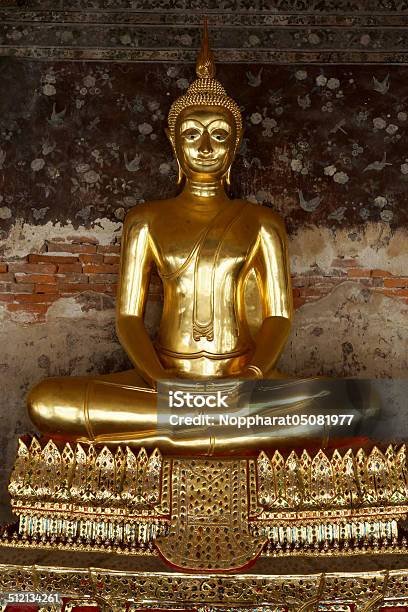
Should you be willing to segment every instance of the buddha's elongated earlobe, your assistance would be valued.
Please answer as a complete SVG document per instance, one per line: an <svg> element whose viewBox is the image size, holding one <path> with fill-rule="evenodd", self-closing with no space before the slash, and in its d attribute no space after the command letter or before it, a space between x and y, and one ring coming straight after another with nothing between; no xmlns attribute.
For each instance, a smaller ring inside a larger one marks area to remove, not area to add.
<svg viewBox="0 0 408 612"><path fill-rule="evenodd" d="M229 189L231 185L231 167L229 167L226 174L224 176L224 180L227 187Z"/></svg>
<svg viewBox="0 0 408 612"><path fill-rule="evenodd" d="M184 177L184 173L183 172L179 161L177 157L176 158L176 159L178 167L178 172L177 185L181 185L183 181Z"/></svg>
<svg viewBox="0 0 408 612"><path fill-rule="evenodd" d="M173 150L173 152L175 156L178 168L178 172L177 185L181 185L183 181L184 175L178 158L174 141L173 136L169 129L165 127L165 132L169 140Z"/></svg>

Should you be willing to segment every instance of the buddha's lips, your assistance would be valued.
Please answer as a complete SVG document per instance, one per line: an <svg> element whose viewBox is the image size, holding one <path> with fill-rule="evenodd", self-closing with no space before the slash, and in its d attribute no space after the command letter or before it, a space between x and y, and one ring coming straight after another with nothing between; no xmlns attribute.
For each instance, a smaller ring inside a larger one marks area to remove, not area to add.
<svg viewBox="0 0 408 612"><path fill-rule="evenodd" d="M219 160L215 159L211 160L206 160L196 159L195 161L198 165L209 166L214 165Z"/></svg>

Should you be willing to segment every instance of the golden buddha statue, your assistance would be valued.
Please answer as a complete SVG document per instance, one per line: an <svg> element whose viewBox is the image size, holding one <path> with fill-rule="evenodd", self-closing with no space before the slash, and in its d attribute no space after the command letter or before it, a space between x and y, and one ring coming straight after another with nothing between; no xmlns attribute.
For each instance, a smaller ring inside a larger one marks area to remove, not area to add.
<svg viewBox="0 0 408 612"><path fill-rule="evenodd" d="M263 446L288 446L299 442L299 428L275 428L273 435L252 436L231 434L227 429L217 437L186 432L178 438L158 427L157 381L173 379L207 380L226 379L282 379L276 365L290 331L293 309L286 233L282 219L270 209L241 200L231 200L226 192L232 164L242 136L242 121L239 107L214 77L214 60L208 45L206 26L196 68L197 78L183 95L174 102L169 112L167 133L179 165L179 182L184 184L181 194L171 199L143 203L131 209L125 220L123 232L120 277L117 299L117 334L134 366L133 370L103 376L52 378L42 382L31 391L28 403L31 420L44 435L70 440L131 444L168 451L182 451L204 454L219 450L227 452ZM281 382L279 394L284 412L312 410L314 398L322 394L323 378ZM157 269L163 285L164 305L156 342L151 341L144 324L144 313L152 267ZM245 289L250 274L256 277L262 308L262 322L255 338L251 333L245 306ZM304 428L302 436L312 436Z"/></svg>

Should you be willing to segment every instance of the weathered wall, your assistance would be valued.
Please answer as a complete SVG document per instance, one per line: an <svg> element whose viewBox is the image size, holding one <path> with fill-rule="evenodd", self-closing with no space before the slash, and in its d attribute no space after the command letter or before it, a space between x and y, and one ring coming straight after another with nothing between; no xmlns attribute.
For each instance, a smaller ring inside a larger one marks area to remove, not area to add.
<svg viewBox="0 0 408 612"><path fill-rule="evenodd" d="M14 455L16 436L31 429L23 408L28 387L46 376L107 372L129 367L114 333L114 307L121 226L127 210L144 200L175 195L176 167L163 131L170 102L183 92L194 74L191 65L171 62L154 63L42 62L5 57L0 60L0 204L1 255L0 272L0 373L2 386L0 448L6 449L6 462L0 467L3 487ZM245 136L233 173L233 193L274 209L284 215L289 233L296 313L294 329L281 363L282 369L299 376L325 373L336 376L407 377L408 265L408 151L408 68L403 66L220 64L218 75L230 94L241 104L245 123ZM146 321L153 334L160 311L160 284L154 279ZM0 41L19 43L27 56L31 39L23 46L28 27L8 28ZM184 40L179 43L194 46L196 40Z"/></svg>
<svg viewBox="0 0 408 612"><path fill-rule="evenodd" d="M246 133L233 171L233 193L273 208L283 214L289 231L295 301L298 311L293 340L282 361L288 370L298 374L327 373L339 375L404 376L407 364L405 329L408 294L407 282L408 170L407 145L408 99L407 69L402 67L294 67L221 65L218 77L242 105ZM141 201L175 195L176 166L163 131L170 102L183 91L194 74L189 66L158 64L39 63L5 59L1 61L3 91L0 100L0 157L2 245L1 294L5 320L11 325L25 325L27 339L37 326L42 330L51 317L71 318L85 310L113 310L122 220L127 210ZM85 364L84 348L76 347L72 356ZM50 373L59 371L59 364L51 359ZM154 294L159 300L160 290L155 281Z"/></svg>

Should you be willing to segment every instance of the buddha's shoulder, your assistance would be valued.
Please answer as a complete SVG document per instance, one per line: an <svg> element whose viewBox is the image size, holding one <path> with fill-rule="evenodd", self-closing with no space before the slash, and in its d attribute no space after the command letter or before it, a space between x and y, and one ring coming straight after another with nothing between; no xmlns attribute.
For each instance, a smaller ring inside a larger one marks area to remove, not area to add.
<svg viewBox="0 0 408 612"><path fill-rule="evenodd" d="M166 209L170 208L172 200L151 200L140 203L135 206L128 211L125 218L125 225L146 224L150 224L158 216L162 215Z"/></svg>
<svg viewBox="0 0 408 612"><path fill-rule="evenodd" d="M285 226L283 218L277 213L269 207L253 203L254 202L238 200L241 202L245 202L246 206L247 215L254 220L255 223L259 225L267 225L273 227L274 225L277 229L285 231Z"/></svg>

